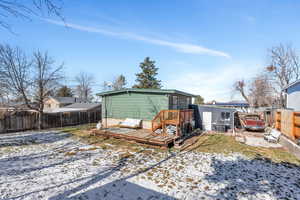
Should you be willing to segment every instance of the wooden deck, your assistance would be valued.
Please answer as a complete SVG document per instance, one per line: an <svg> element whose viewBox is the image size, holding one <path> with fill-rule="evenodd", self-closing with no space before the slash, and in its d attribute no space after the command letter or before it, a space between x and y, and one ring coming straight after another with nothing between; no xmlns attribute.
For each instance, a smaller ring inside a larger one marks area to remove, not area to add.
<svg viewBox="0 0 300 200"><path fill-rule="evenodd" d="M141 129L136 129L120 128L115 127L111 128L108 128L104 130L93 130L94 135L99 135L111 137L120 139L124 139L134 141L141 143L153 145L160 146L168 147L169 145L173 144L175 137L170 136L158 135L154 134L151 130Z"/></svg>

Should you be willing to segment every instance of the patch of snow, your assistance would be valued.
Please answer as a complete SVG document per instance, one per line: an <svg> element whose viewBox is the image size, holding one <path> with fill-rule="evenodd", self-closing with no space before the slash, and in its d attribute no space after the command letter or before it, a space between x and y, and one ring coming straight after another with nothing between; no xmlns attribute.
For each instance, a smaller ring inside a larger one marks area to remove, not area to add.
<svg viewBox="0 0 300 200"><path fill-rule="evenodd" d="M119 150L112 148L102 149L96 146L85 144L67 133L51 132L29 132L0 135L0 199L48 199L52 200L65 199L101 199L106 200L129 199L147 199L151 200L160 199L229 199L300 199L300 169L296 166L285 164L275 164L264 160L250 159L240 154L232 154L228 155L192 152L173 153L152 151L151 149L145 149L135 153Z"/></svg>
<svg viewBox="0 0 300 200"><path fill-rule="evenodd" d="M246 136L245 139L245 144L252 146L260 147L273 148L281 148L282 146L281 144L277 143L271 143L265 140L264 138L260 137L256 137Z"/></svg>

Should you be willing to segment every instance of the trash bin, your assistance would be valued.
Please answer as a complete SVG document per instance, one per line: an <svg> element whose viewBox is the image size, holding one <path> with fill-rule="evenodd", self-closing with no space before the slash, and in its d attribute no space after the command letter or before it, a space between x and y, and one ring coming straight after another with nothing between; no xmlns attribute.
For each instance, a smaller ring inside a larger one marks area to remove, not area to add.
<svg viewBox="0 0 300 200"><path fill-rule="evenodd" d="M226 125L220 124L214 124L213 126L213 130L219 132L226 132L227 130L226 129Z"/></svg>

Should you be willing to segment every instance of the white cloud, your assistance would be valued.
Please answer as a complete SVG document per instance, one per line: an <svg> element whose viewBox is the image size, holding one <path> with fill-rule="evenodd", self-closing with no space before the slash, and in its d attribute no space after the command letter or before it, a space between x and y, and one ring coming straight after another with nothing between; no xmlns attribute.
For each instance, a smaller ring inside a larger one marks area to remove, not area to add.
<svg viewBox="0 0 300 200"><path fill-rule="evenodd" d="M179 52L193 54L216 56L228 58L231 58L229 54L221 51L211 49L198 45L186 43L180 43L163 40L147 37L133 33L127 32L119 32L102 29L88 26L77 25L79 24L66 23L49 19L43 19L46 21L53 24L61 26L66 26L70 28L82 31L101 34L104 35L111 36L124 39L128 39L146 42L146 43L173 48Z"/></svg>
<svg viewBox="0 0 300 200"><path fill-rule="evenodd" d="M240 65L234 64L229 66L214 68L210 71L206 72L197 71L199 72L190 72L183 74L175 75L165 82L165 86L168 88L174 88L188 92L196 95L200 95L204 98L206 102L211 100L224 101L230 101L232 96L232 86L235 81L242 78L246 79L251 77L255 75L258 71L258 67L251 68ZM234 99L242 99L238 94L234 96Z"/></svg>

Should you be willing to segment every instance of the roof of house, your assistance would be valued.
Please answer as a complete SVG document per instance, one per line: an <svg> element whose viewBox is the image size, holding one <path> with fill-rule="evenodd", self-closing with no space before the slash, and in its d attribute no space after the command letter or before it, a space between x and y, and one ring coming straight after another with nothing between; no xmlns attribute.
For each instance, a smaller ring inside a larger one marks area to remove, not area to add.
<svg viewBox="0 0 300 200"><path fill-rule="evenodd" d="M237 110L234 108L228 107L224 107L220 105L204 105L200 104L202 105L196 105L200 108L209 108L214 109L225 110L232 111L233 112Z"/></svg>
<svg viewBox="0 0 300 200"><path fill-rule="evenodd" d="M52 98L58 102L64 104L71 103L80 102L84 101L82 99L74 97L50 97Z"/></svg>
<svg viewBox="0 0 300 200"><path fill-rule="evenodd" d="M249 107L249 103L248 103L244 101L236 101L222 102L218 102L214 101L210 103L207 104L210 105L225 106L241 107Z"/></svg>
<svg viewBox="0 0 300 200"><path fill-rule="evenodd" d="M69 112L70 112L87 111L98 107L102 105L99 103L75 103L64 107L58 108L47 110L45 110L45 112L52 113Z"/></svg>
<svg viewBox="0 0 300 200"><path fill-rule="evenodd" d="M101 104L99 103L76 103L72 104L64 107L67 108L76 108L87 109L87 110L95 108L101 106Z"/></svg>
<svg viewBox="0 0 300 200"><path fill-rule="evenodd" d="M104 96L116 94L123 93L131 93L129 92L136 93L147 93L164 94L178 94L186 96L194 97L195 95L188 93L177 90L171 89L142 89L134 88L131 88L127 89L123 89L121 90L109 91L96 94L99 96Z"/></svg>
<svg viewBox="0 0 300 200"><path fill-rule="evenodd" d="M298 80L297 80L291 83L282 89L284 90L289 89L289 88L294 86L298 84L300 84L300 79Z"/></svg>

